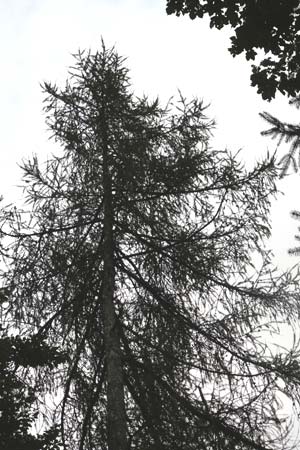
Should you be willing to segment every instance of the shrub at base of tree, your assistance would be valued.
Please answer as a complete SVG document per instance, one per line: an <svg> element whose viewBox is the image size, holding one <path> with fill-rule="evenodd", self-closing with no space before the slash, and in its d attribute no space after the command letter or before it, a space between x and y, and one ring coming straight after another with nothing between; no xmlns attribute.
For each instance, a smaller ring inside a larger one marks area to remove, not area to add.
<svg viewBox="0 0 300 450"><path fill-rule="evenodd" d="M37 435L30 432L30 430L37 418L38 412L36 407L37 393L35 389L29 386L22 375L22 369L27 368L34 369L38 367L52 367L56 366L65 360L65 356L61 354L55 349L51 348L40 339L36 337L24 338L9 336L2 331L0 339L0 448L4 450L61 450L61 446L59 442L59 431L58 427L54 426L47 430L42 434Z"/></svg>

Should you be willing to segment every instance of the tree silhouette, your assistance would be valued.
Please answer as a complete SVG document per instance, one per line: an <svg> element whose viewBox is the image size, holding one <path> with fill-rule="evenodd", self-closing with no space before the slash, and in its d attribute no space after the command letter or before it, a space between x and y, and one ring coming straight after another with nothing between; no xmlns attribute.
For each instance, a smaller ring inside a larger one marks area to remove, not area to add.
<svg viewBox="0 0 300 450"><path fill-rule="evenodd" d="M30 430L38 415L38 410L36 406L37 394L36 386L28 384L22 373L25 369L34 369L44 367L52 368L56 367L65 360L65 356L56 349L50 347L44 342L36 336L22 338L19 336L10 336L4 328L2 327L0 341L0 445L2 449L9 450L59 450L62 448L59 441L59 429L55 426L49 428L41 434L35 434Z"/></svg>
<svg viewBox="0 0 300 450"><path fill-rule="evenodd" d="M251 86L256 86L263 99L272 100L277 90L292 97L299 93L300 87L299 54L300 56L299 35L300 25L299 0L286 1L282 0L241 0L237 1L215 0L167 0L166 10L168 14L189 14L191 19L201 18L208 14L210 18L210 27L220 29L227 25L231 26L234 32L231 41L230 53L234 56L244 53L248 61L258 59L258 64L252 64ZM260 50L264 52L264 57L260 59Z"/></svg>
<svg viewBox="0 0 300 450"><path fill-rule="evenodd" d="M106 49L104 45L99 53L79 52L64 90L45 82L47 124L60 147L60 152L42 167L35 157L23 163L27 210L8 209L2 212L1 233L10 237L5 283L14 299L15 315L47 338L47 342L64 350L68 355L68 370L60 375L64 396L61 408L62 437L67 448L86 449L206 449L265 450L285 447L284 437L290 426L278 413L280 390L293 401L295 412L299 407L299 372L297 347L285 351L266 346L266 332L276 331L276 321L283 320L292 324L298 318L299 300L298 281L289 274L276 275L262 241L271 234L268 218L271 197L276 193L274 159L268 157L248 172L229 151L213 150L208 143L213 123L206 118L204 104L196 98L188 102L181 94L178 102L162 107L157 99L137 98L131 93L127 68L114 49ZM254 253L260 262L254 267L252 260Z"/></svg>

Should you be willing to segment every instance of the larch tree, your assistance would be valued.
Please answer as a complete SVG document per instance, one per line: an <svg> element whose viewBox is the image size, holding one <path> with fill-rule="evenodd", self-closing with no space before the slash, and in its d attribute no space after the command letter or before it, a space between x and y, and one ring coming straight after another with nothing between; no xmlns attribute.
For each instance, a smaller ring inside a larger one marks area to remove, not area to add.
<svg viewBox="0 0 300 450"><path fill-rule="evenodd" d="M247 60L254 60L255 64L252 64L251 85L256 87L264 99L271 100L275 95L277 91L292 97L300 93L300 79L299 62L300 42L299 38L300 20L299 0L200 0L166 0L166 10L168 14L174 14L178 16L188 14L191 19L200 19L205 16L209 16L211 28L221 29L225 26L230 26L233 31L229 50L233 57L244 53Z"/></svg>
<svg viewBox="0 0 300 450"><path fill-rule="evenodd" d="M265 343L269 332L276 332L277 320L287 321L292 327L299 314L298 281L289 274L276 275L263 242L271 233L268 218L271 198L276 194L274 158L268 156L251 170L246 170L238 160L226 150L213 150L208 143L213 123L207 119L202 101L195 99L187 101L180 94L178 102L162 107L157 99L137 98L132 94L127 68L114 49L106 49L104 45L99 53L79 52L64 89L45 82L47 124L61 150L42 166L35 157L23 163L27 207L22 210L8 208L2 211L1 232L11 241L7 253L7 269L3 282L13 298L16 318L53 344L69 355L57 385L64 391L60 408L62 440L68 449L153 450L199 449L272 450L286 447L285 435L289 428L288 420L279 415L281 394L292 401L294 412L298 413L300 372L297 347L281 350Z"/></svg>

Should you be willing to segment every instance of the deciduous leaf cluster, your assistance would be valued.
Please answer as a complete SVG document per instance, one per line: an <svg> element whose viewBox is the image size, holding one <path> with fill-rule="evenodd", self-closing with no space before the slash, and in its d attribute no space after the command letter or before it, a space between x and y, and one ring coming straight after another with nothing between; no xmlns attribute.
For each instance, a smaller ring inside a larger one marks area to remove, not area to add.
<svg viewBox="0 0 300 450"><path fill-rule="evenodd" d="M208 14L210 21L210 27L220 29L229 24L233 30L229 51L234 56L244 53L247 60L254 60L258 54L257 63L252 65L251 85L255 86L264 99L270 100L274 97L277 90L283 94L293 97L300 92L300 75L299 64L300 48L299 33L300 27L299 0L236 0L232 1L224 0L167 0L166 10L168 14L188 14L191 19L201 18ZM261 50L264 54L260 60Z"/></svg>

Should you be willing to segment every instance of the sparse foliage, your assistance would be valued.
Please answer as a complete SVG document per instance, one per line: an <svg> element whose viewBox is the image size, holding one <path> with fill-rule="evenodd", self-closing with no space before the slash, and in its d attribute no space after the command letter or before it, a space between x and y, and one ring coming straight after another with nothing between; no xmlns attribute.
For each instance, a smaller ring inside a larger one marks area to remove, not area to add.
<svg viewBox="0 0 300 450"><path fill-rule="evenodd" d="M300 167L300 126L295 124L291 124L281 121L267 112L262 112L264 113L260 113L261 117L272 127L267 130L264 130L261 134L265 136L269 136L273 139L278 139L278 146L283 143L287 143L290 144L290 148L288 152L280 159L279 164L281 169L280 178L283 178L287 173L291 166L295 173L298 171L298 167ZM298 98L289 103L297 105Z"/></svg>
<svg viewBox="0 0 300 450"><path fill-rule="evenodd" d="M23 164L28 212L8 209L2 213L1 231L12 240L7 258L9 265L5 281L14 299L14 310L17 317L47 338L48 343L67 351L69 364L60 381L64 394L61 410L63 438L67 448L80 450L109 449L177 450L253 449L260 450L286 448L284 439L289 423L278 415L280 390L292 400L296 413L300 403L298 349L276 350L266 344L265 334L276 330L276 321L285 320L292 326L299 313L298 281L289 274L277 276L262 243L270 234L268 218L271 197L276 193L274 159L267 157L248 172L229 151L213 150L208 143L213 123L206 118L203 103L196 99L188 101L183 97L163 108L159 102L133 96L125 63L113 49L108 50L104 46L95 54L80 52L64 89L45 83L47 121L53 137L61 147L60 155L49 160L44 169L35 157ZM260 262L260 268L252 263L254 253Z"/></svg>

